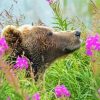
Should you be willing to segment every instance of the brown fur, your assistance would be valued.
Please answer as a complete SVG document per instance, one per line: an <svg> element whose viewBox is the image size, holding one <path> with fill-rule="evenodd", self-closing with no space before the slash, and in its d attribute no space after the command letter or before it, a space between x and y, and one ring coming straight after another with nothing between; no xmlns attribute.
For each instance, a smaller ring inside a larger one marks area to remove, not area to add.
<svg viewBox="0 0 100 100"><path fill-rule="evenodd" d="M16 55L16 56L21 55L22 55L23 50L24 51L26 58L27 56L32 63L33 61L33 68L35 72L35 74L37 74L38 70L47 63L51 63L53 61L57 58L68 54L73 51L74 51L80 47L80 42L79 38L75 36L75 31L71 32L72 31L65 32L67 31L56 32L49 28L44 26L33 26L25 25L20 27L16 27L14 26L10 25L6 27L5 27L3 31L3 35L4 35L9 46L13 50ZM43 70L45 70L44 68Z"/></svg>

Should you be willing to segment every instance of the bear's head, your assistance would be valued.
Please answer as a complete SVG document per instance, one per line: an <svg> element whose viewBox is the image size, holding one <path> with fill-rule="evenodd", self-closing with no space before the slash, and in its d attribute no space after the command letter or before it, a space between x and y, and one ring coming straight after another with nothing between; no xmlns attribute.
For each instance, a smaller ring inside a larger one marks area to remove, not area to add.
<svg viewBox="0 0 100 100"><path fill-rule="evenodd" d="M74 51L79 48L80 48L80 32L78 31L63 31L57 32L50 28L45 26L34 26L26 25L19 27L18 27L11 25L7 25L3 30L3 36L5 36L5 38L10 48L14 51L16 55L21 55L23 51L25 55L26 56L33 62L34 66L41 66L47 63L49 63L57 58L70 53Z"/></svg>

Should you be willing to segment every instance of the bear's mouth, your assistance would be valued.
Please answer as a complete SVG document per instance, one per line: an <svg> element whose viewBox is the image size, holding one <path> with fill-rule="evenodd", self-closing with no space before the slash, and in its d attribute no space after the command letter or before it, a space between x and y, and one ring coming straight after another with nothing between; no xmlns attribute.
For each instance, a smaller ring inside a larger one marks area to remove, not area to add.
<svg viewBox="0 0 100 100"><path fill-rule="evenodd" d="M80 45L77 45L79 46L72 48L74 49L64 48L64 52L67 53L71 53L75 51L80 48Z"/></svg>
<svg viewBox="0 0 100 100"><path fill-rule="evenodd" d="M73 46L71 46L71 45L64 48L63 51L66 53L71 53L75 51L80 48L82 41L83 40L79 39L79 43L77 45Z"/></svg>

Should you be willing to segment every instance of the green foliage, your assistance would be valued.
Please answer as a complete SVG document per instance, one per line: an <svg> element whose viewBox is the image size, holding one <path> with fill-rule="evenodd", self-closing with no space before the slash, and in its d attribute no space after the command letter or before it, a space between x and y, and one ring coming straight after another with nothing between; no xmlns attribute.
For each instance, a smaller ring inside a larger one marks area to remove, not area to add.
<svg viewBox="0 0 100 100"><path fill-rule="evenodd" d="M83 47L82 49L77 51L72 55L71 55L68 57L67 58L56 61L55 63L51 65L51 68L47 71L46 78L45 86L46 86L48 91L52 90L52 87L54 87L58 84L62 84L66 85L71 92L72 96L71 94L71 100L99 100L96 97L96 91L95 93L96 86L96 82L94 78L93 74L91 70L90 60L89 57L88 57L84 54L83 53L85 52Z"/></svg>
<svg viewBox="0 0 100 100"><path fill-rule="evenodd" d="M60 5L59 1L51 5L52 9L54 10L55 16L55 22L53 22L55 30L56 29L63 30L67 30L68 29L68 25L71 23L66 19L68 18L63 18L63 12L61 8L60 9Z"/></svg>
<svg viewBox="0 0 100 100"><path fill-rule="evenodd" d="M23 100L23 98L20 94L15 91L17 90L13 90L15 89L11 86L10 85L5 79L2 78L4 77L1 77L2 81L1 79L2 83L1 85L0 83L0 100L6 100L9 96L11 99L12 100ZM1 72L0 74L1 76Z"/></svg>
<svg viewBox="0 0 100 100"><path fill-rule="evenodd" d="M42 81L40 80L37 81L39 82L33 82L35 81L31 78L25 78L25 70L21 71L20 70L16 73L19 78L21 91L22 93L26 93L27 94L31 97L34 93L39 92L41 95L41 100L56 100L55 95L54 97L54 92L53 92L56 85L60 84L64 84L68 89L71 93L71 97L70 100L100 100L96 97L97 93L97 86L96 81L94 77L92 72L92 68L90 63L90 59L89 57L85 55L85 53L84 44L81 49L77 51L65 58L57 60L52 64L51 65L46 71L44 75L44 77ZM15 92L17 91L13 89L7 82L4 77L3 73L0 73L1 78L3 81L2 80L2 85L0 91L0 100L6 100L6 99L9 95L11 98L11 100L24 100L23 97L20 96L23 95Z"/></svg>

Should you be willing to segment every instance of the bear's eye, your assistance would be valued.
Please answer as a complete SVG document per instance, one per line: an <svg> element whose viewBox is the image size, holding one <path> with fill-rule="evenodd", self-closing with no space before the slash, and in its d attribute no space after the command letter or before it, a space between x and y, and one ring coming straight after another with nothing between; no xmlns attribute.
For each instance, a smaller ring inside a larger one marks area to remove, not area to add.
<svg viewBox="0 0 100 100"><path fill-rule="evenodd" d="M47 34L48 36L52 36L53 34L53 32L48 32Z"/></svg>

